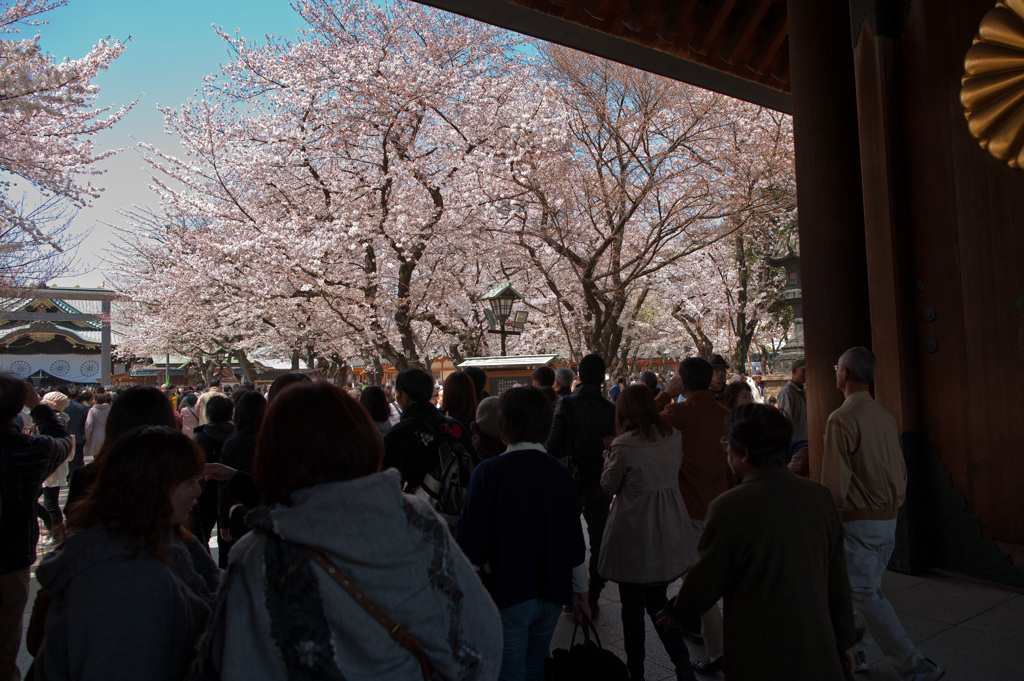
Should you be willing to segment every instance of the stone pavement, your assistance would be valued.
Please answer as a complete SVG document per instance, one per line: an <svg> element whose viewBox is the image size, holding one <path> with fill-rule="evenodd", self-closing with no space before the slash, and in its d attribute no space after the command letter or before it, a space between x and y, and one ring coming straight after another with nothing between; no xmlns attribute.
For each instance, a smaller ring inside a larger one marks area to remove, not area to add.
<svg viewBox="0 0 1024 681"><path fill-rule="evenodd" d="M955 681L1024 681L1024 593L988 584L968 581L950 575L931 573L912 577L889 571L883 576L883 587L909 635L922 653L947 671L944 680ZM602 592L598 631L602 644L624 660L617 588L612 582ZM648 618L646 681L675 681L674 669ZM866 653L871 672L855 675L856 681L898 681L899 676L875 645ZM567 648L572 637L574 626L570 616L563 615L553 637L552 648ZM687 641L692 660L705 657L702 645ZM678 589L678 585L671 585L668 591L670 598ZM724 679L724 674L720 674L697 679Z"/></svg>
<svg viewBox="0 0 1024 681"><path fill-rule="evenodd" d="M1024 593L983 583L969 581L950 575L930 573L915 577L887 571L883 579L884 589L911 638L922 652L946 670L945 680L953 681L1024 681ZM602 593L600 614L597 625L602 644L624 660L617 586L610 582ZM671 681L675 679L673 667L648 619L646 681ZM856 675L857 681L898 681L898 675L875 646L868 651L869 673ZM574 628L570 615L563 615L553 636L552 648L568 648ZM688 640L691 659L704 657L703 647ZM26 670L32 661L23 647L18 661L22 671ZM31 603L38 585L33 572ZM671 585L668 591L670 597L678 590L678 585ZM724 675L720 673L712 676L697 678L723 679ZM26 611L25 620L26 629L30 612Z"/></svg>

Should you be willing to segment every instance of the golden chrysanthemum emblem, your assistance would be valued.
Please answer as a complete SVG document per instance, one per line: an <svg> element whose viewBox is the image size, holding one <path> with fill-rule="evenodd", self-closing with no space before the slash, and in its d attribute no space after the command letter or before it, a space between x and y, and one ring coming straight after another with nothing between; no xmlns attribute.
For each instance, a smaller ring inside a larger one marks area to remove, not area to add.
<svg viewBox="0 0 1024 681"><path fill-rule="evenodd" d="M972 46L967 53L964 61L965 73L962 80L961 100L970 132L990 154L1016 168L1024 168L1024 0L1001 0L983 18Z"/></svg>

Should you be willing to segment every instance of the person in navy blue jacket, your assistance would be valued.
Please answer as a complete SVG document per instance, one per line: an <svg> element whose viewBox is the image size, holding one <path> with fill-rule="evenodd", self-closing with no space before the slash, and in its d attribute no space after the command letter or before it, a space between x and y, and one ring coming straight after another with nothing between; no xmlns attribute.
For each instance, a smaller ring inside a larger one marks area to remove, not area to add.
<svg viewBox="0 0 1024 681"><path fill-rule="evenodd" d="M539 388L518 387L502 393L499 403L499 432L507 447L504 453L481 462L473 472L455 537L471 563L475 566L502 616L504 647L500 679L512 681L543 681L543 665L562 606L572 603L577 623L590 618L585 560L585 547L576 500L576 485L568 469L545 451L544 444L551 430L552 412L549 400Z"/></svg>

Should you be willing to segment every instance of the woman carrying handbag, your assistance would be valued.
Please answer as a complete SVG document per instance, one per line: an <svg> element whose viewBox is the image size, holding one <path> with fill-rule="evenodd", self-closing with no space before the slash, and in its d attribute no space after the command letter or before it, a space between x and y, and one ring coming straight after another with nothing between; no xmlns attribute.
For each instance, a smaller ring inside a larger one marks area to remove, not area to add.
<svg viewBox="0 0 1024 681"><path fill-rule="evenodd" d="M644 611L652 620L667 602L667 585L681 576L696 558L695 542L689 518L677 481L682 458L681 435L660 417L650 389L644 385L634 385L622 390L616 404L616 436L607 454L600 484L607 495L615 495L604 532L598 568L601 575L619 585L624 644L631 681L644 680L645 634ZM695 679L685 642L678 628L668 631L656 626L656 630L675 668L677 679L691 681Z"/></svg>

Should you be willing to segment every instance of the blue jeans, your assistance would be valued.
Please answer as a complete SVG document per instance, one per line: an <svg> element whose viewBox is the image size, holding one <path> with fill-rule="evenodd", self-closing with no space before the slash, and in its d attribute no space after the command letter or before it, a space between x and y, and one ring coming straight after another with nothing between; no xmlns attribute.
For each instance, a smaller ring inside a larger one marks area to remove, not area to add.
<svg viewBox="0 0 1024 681"><path fill-rule="evenodd" d="M544 661L548 656L551 639L562 609L561 605L540 599L532 599L500 610L503 627L503 637L504 647L499 681L544 681Z"/></svg>

